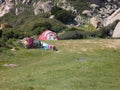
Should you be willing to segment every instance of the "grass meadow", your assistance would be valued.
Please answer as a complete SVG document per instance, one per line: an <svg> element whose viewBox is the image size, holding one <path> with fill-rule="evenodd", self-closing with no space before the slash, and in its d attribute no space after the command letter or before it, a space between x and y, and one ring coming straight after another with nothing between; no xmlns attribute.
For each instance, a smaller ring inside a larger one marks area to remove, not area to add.
<svg viewBox="0 0 120 90"><path fill-rule="evenodd" d="M20 48L19 50L12 52L14 51L6 51L0 54L0 90L120 90L120 40L118 39L87 39L85 40L69 40L51 41L47 41L48 43L56 45L58 49L58 51L43 50L39 49L28 49ZM18 64L18 66L16 67L8 67L2 66L7 63L12 64Z"/></svg>

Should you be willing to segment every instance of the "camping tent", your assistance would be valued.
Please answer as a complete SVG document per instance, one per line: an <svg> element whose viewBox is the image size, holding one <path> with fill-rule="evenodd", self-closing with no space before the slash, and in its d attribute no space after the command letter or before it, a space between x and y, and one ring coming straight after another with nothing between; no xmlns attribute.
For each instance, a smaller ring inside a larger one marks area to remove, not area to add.
<svg viewBox="0 0 120 90"><path fill-rule="evenodd" d="M49 30L45 30L39 37L38 39L41 40L58 40L58 37L55 32L53 32Z"/></svg>

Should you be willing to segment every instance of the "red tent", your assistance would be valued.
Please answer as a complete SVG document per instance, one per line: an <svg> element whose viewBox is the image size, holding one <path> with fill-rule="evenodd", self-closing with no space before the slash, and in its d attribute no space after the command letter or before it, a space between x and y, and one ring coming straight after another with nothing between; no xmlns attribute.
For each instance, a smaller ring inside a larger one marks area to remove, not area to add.
<svg viewBox="0 0 120 90"><path fill-rule="evenodd" d="M58 37L55 32L53 32L49 30L45 30L39 37L38 40L58 40Z"/></svg>

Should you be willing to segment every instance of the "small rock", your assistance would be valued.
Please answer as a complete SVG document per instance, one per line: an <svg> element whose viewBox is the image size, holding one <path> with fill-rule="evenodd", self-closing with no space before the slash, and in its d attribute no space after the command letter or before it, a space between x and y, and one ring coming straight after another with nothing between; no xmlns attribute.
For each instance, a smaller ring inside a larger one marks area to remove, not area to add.
<svg viewBox="0 0 120 90"><path fill-rule="evenodd" d="M17 64L5 64L2 66L9 67L15 67L20 65Z"/></svg>

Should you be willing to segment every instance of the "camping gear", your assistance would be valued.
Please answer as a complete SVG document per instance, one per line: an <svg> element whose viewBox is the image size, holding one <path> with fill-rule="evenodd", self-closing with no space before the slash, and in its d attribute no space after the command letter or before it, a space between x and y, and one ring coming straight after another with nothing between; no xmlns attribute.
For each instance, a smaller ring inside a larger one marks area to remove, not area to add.
<svg viewBox="0 0 120 90"><path fill-rule="evenodd" d="M33 43L34 39L35 38L29 37L27 39L28 44L28 48L32 48L33 47Z"/></svg>
<svg viewBox="0 0 120 90"><path fill-rule="evenodd" d="M25 38L21 40L17 41L24 46L26 48L40 48L46 50L50 50L57 51L57 48L55 46L44 42L36 39L33 38L35 37L29 37Z"/></svg>
<svg viewBox="0 0 120 90"><path fill-rule="evenodd" d="M49 30L45 30L39 37L38 40L58 40L58 37L55 32L53 32Z"/></svg>

